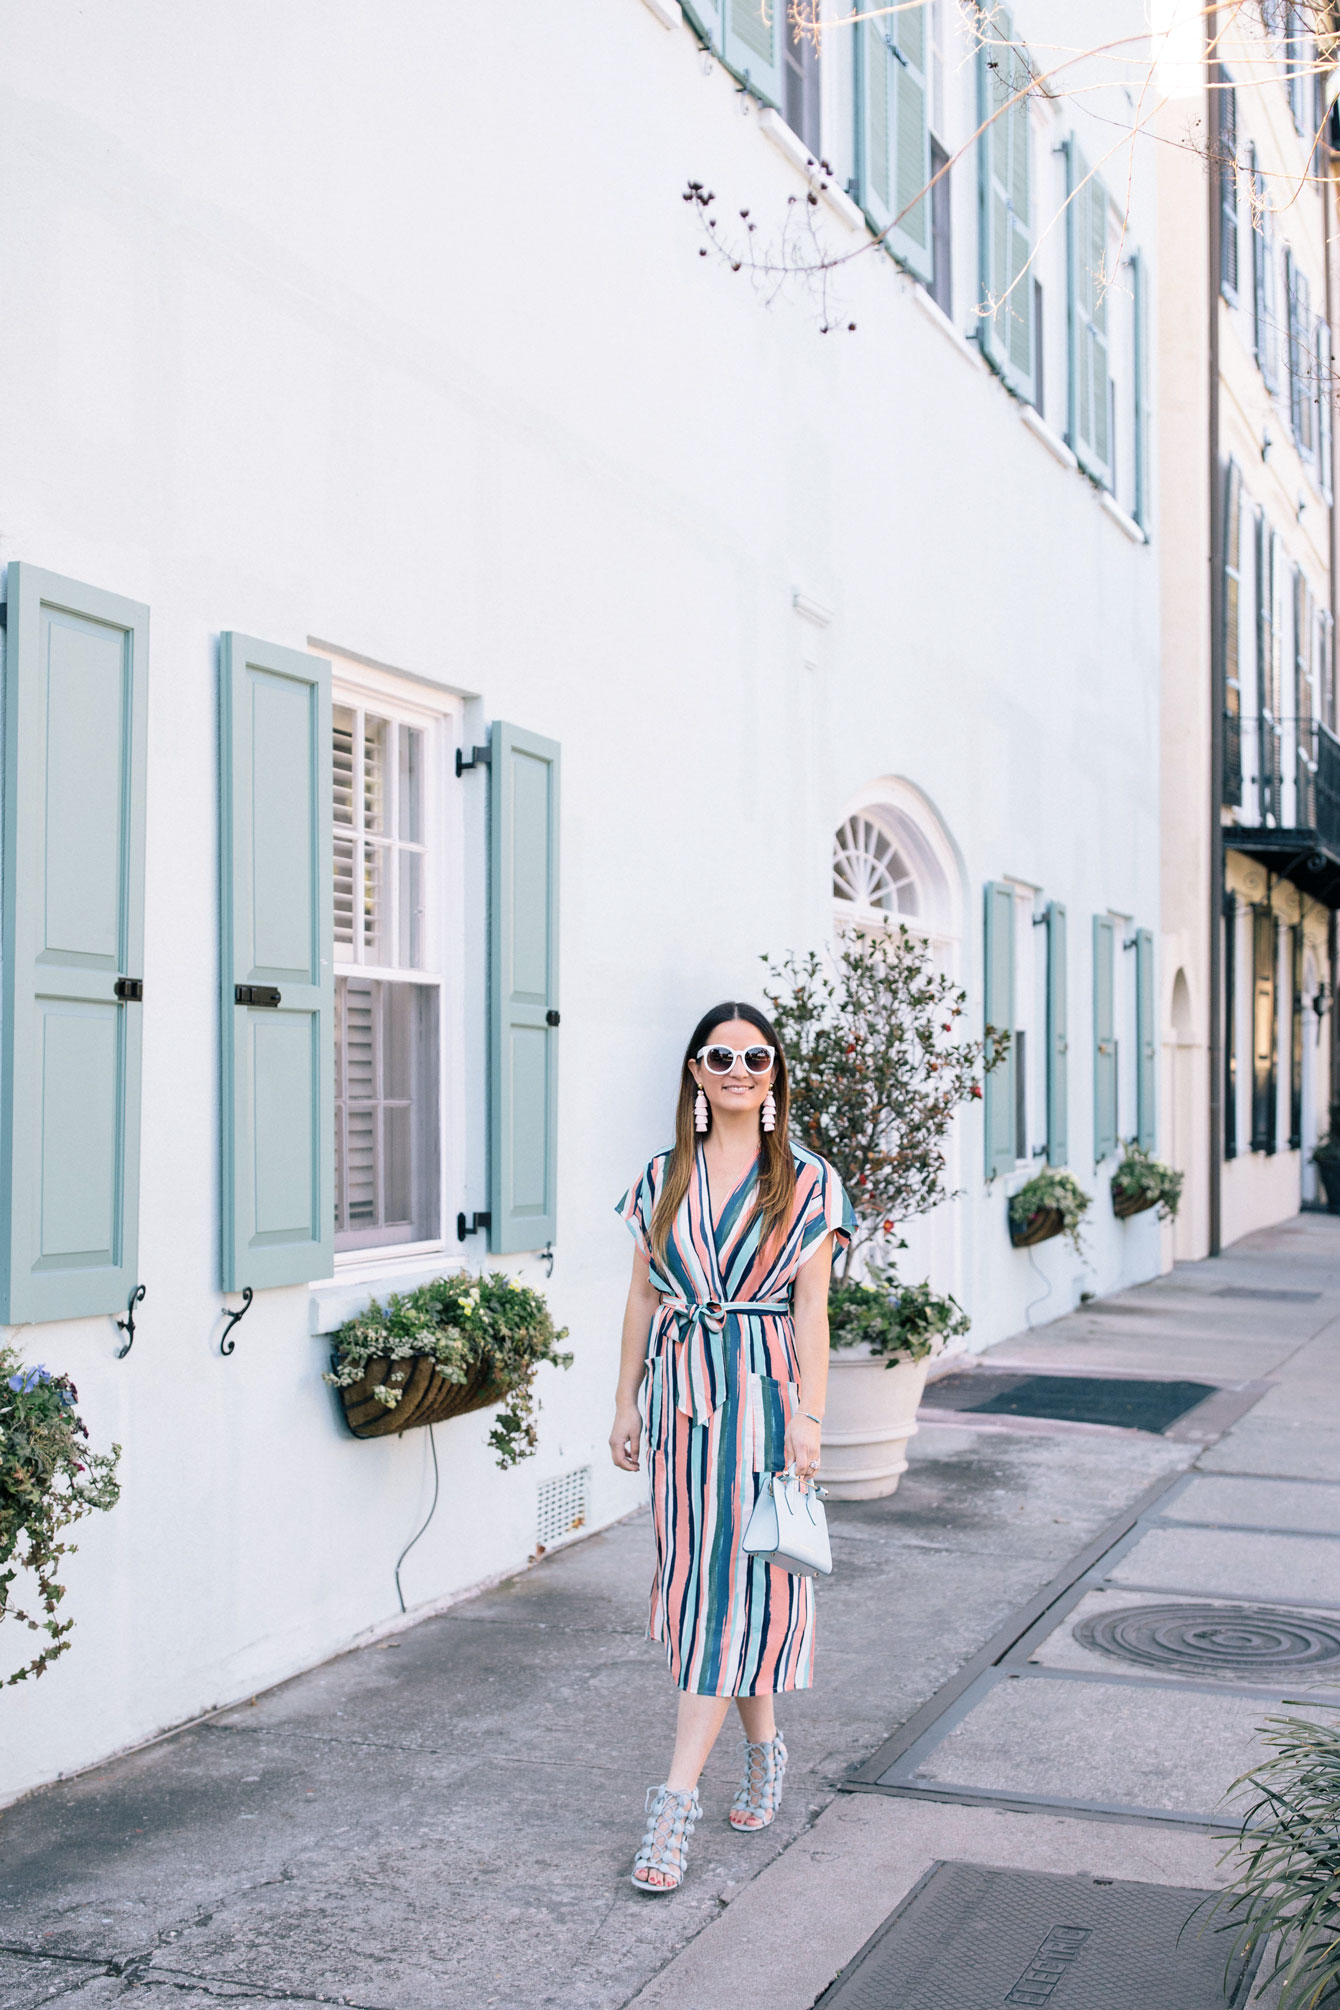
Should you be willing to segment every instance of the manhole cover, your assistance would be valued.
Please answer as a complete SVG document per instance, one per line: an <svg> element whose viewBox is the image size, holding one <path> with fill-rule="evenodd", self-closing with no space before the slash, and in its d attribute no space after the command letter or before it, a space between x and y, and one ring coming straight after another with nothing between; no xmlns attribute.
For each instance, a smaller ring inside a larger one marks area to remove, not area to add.
<svg viewBox="0 0 1340 2010"><path fill-rule="evenodd" d="M1188 1673L1244 1677L1302 1673L1311 1668L1340 1661L1340 1624L1309 1613L1260 1607L1162 1603L1125 1608L1088 1617L1074 1625L1073 1636L1080 1645L1139 1666Z"/></svg>
<svg viewBox="0 0 1340 2010"><path fill-rule="evenodd" d="M1249 1977L1236 1965L1225 1984L1226 1942L1200 1906L1213 1895L1200 1890L1056 1874L1002 1870L962 1863L937 1864L820 1998L815 2010L1015 2010L1022 2006L1045 2006L1045 2010L1131 2010L1132 2005L1176 2006L1176 2010L1223 2010L1244 2000Z"/></svg>

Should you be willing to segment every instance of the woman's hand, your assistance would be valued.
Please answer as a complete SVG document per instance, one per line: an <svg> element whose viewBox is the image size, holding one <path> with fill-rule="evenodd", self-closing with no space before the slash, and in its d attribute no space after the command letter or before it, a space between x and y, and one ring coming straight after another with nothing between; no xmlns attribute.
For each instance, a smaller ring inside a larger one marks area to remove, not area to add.
<svg viewBox="0 0 1340 2010"><path fill-rule="evenodd" d="M619 1402L616 1407L615 1418L609 1441L611 1455L615 1466L623 1470L635 1472L639 1469L639 1454L641 1430L641 1417L636 1403Z"/></svg>
<svg viewBox="0 0 1340 2010"><path fill-rule="evenodd" d="M619 1470L638 1471L642 1422L637 1399L645 1374L648 1337L659 1302L659 1294L650 1281L649 1260L641 1247L635 1252L621 1339L619 1380L616 1390L615 1418L609 1441L612 1461Z"/></svg>
<svg viewBox="0 0 1340 2010"><path fill-rule="evenodd" d="M784 1446L787 1465L793 1465L803 1492L816 1477L820 1458L821 1428L810 1417L797 1412L791 1419L786 1429Z"/></svg>

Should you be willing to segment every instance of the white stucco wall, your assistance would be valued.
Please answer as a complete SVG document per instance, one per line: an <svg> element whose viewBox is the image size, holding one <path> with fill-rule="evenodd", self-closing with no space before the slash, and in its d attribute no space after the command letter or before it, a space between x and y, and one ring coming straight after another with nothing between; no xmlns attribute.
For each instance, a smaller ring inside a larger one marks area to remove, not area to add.
<svg viewBox="0 0 1340 2010"><path fill-rule="evenodd" d="M577 1364L542 1376L543 1444L535 1461L500 1475L476 1416L439 1428L443 1504L403 1573L413 1609L521 1564L534 1546L536 1481L590 1462L596 1525L639 1502L604 1452L629 1248L611 1204L667 1132L678 1053L693 1019L716 995L760 992L760 956L829 937L831 830L872 780L904 777L935 807L960 870L958 967L979 1013L983 882L1013 876L1070 912L1070 1165L1098 1192L1085 1262L1058 1241L1027 1255L1008 1246L1003 1180L984 1188L980 1116L964 1117L953 1175L963 1195L918 1229L915 1251L972 1311L977 1346L1157 1268L1156 1221L1115 1222L1093 1168L1089 925L1098 911L1158 930L1157 547L1137 543L881 252L860 257L838 280L851 333L824 334L803 290L770 305L699 250L681 188L692 175L771 225L805 184L724 74L638 0L596 0L578 34L569 9L529 9L525 35L502 35L495 9L378 9L350 0L185 15L167 0L23 0L8 11L0 108L6 451L0 462L0 551L147 602L152 616L139 1339L121 1363L109 1318L20 1331L23 1356L71 1371L96 1442L124 1444L122 1503L83 1527L69 1574L74 1647L39 1683L6 1693L0 1794L9 1795L277 1680L396 1618L392 1565L430 1498L427 1434L361 1444L338 1426L307 1288L259 1293L229 1360L219 1358L215 643L225 626L302 648L313 638L464 695L466 744L504 717L562 742L564 766L559 1230L550 1292ZM443 1208L483 1207L481 776L461 781L463 838L448 868L461 907L459 1077L468 1177ZM969 333L976 181L966 164L956 186L956 325ZM1050 145L1089 110L1063 101L1039 115L1037 158L1053 175ZM1137 156L1131 228L1153 257L1151 176ZM1040 254L1052 317L1064 314L1060 230ZM1075 9L1055 3L1020 32L1073 34ZM1062 354L1052 319L1049 418L1062 427ZM1134 1128L1130 1018L1125 1019L1121 1130ZM972 67L945 74L966 137ZM821 227L835 249L865 241L826 206ZM825 627L796 614L797 590L832 613Z"/></svg>

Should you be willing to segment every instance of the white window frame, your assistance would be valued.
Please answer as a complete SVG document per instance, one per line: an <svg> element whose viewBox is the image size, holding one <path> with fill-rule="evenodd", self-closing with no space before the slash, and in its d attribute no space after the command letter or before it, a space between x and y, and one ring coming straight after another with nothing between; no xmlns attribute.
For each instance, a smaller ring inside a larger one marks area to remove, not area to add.
<svg viewBox="0 0 1340 2010"><path fill-rule="evenodd" d="M313 644L333 662L332 704L374 713L424 732L424 898L422 967L412 970L349 959L346 945L335 945L334 974L436 986L439 994L437 1071L438 1217L433 1234L415 1241L337 1250L334 1260L337 1277L356 1271L374 1277L407 1261L446 1250L453 1198L465 1192L466 1152L465 1000L461 957L449 951L465 939L465 839L464 792L454 780L455 751L462 744L464 700L455 693Z"/></svg>

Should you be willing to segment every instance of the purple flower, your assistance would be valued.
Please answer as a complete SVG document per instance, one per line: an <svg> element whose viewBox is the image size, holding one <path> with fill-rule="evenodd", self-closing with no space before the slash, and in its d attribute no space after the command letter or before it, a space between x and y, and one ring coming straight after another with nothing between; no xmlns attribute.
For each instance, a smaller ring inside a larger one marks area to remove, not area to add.
<svg viewBox="0 0 1340 2010"><path fill-rule="evenodd" d="M38 1366L10 1377L7 1386L19 1393L29 1393L40 1385L54 1380L51 1374L44 1366Z"/></svg>

